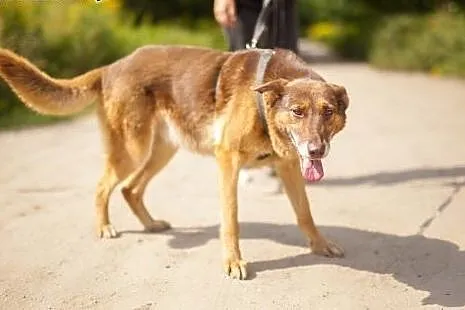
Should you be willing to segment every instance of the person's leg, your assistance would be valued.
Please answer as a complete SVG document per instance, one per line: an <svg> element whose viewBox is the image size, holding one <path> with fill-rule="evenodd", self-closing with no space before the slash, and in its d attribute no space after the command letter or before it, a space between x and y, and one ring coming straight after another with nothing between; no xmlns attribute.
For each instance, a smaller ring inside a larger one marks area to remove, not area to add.
<svg viewBox="0 0 465 310"><path fill-rule="evenodd" d="M228 43L228 51L234 51L239 50L245 48L247 43L249 43L252 38L254 31L256 22L261 9L261 5L256 5L261 1L256 1L238 0L236 3L237 21L235 26L231 28L227 28L223 29L226 39Z"/></svg>
<svg viewBox="0 0 465 310"><path fill-rule="evenodd" d="M229 51L235 51L241 49L245 47L245 41L243 27L241 21L238 19L234 28L223 28L223 30L225 37L227 41Z"/></svg>
<svg viewBox="0 0 465 310"><path fill-rule="evenodd" d="M278 45L291 50L298 54L299 53L298 48L299 26L299 22L297 8L298 10L297 1L295 0L285 0L280 3L283 7L283 13L284 19L281 26L278 28L286 32L282 35L280 35L280 42L278 42Z"/></svg>
<svg viewBox="0 0 465 310"><path fill-rule="evenodd" d="M299 24L297 8L297 0L274 0L272 4L273 6L273 11L270 17L269 24L270 29L269 34L273 47L285 48L293 51L298 54L298 38Z"/></svg>
<svg viewBox="0 0 465 310"><path fill-rule="evenodd" d="M296 0L272 0L269 7L272 11L267 20L267 26L260 38L258 44L258 48L274 48L276 47L290 49L298 54L298 32L299 24ZM236 0L237 24L232 28L227 28L223 29L228 45L228 50L233 51L245 48L247 43L250 43L254 33L255 27L261 8L261 0Z"/></svg>

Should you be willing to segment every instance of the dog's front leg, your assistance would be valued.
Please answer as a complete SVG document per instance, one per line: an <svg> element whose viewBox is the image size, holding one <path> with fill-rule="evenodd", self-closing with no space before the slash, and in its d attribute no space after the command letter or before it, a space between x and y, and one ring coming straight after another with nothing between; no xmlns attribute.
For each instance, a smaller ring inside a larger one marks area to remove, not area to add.
<svg viewBox="0 0 465 310"><path fill-rule="evenodd" d="M304 181L301 174L298 160L285 162L280 162L276 164L276 169L278 174L281 179L285 189L296 215L298 224L300 228L310 240L310 245L313 253L332 257L336 256L337 257L343 256L344 252L339 246L332 242L325 239L316 228L311 214L309 202L306 194Z"/></svg>
<svg viewBox="0 0 465 310"><path fill-rule="evenodd" d="M238 215L237 192L237 187L240 164L240 158L238 153L228 151L216 150L216 157L219 167L219 177L220 195L222 207L221 212L221 221L220 234L223 250L224 272L232 278L243 279L247 278L246 266L246 262L242 260L239 245L239 232Z"/></svg>

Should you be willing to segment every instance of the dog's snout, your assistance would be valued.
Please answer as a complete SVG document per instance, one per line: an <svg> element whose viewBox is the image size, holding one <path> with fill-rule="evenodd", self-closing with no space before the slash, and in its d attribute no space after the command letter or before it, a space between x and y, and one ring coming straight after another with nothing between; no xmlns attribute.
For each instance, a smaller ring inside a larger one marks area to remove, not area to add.
<svg viewBox="0 0 465 310"><path fill-rule="evenodd" d="M326 147L324 143L314 143L310 142L308 143L308 147L309 155L313 158L318 158L323 157L326 151Z"/></svg>

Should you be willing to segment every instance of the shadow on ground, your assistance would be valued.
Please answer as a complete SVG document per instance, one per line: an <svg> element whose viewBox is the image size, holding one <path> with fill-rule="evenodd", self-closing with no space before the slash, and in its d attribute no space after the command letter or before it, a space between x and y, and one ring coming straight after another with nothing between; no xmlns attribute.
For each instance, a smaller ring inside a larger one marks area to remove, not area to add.
<svg viewBox="0 0 465 310"><path fill-rule="evenodd" d="M371 174L355 176L339 178L327 178L317 183L312 184L311 186L352 186L368 184L375 185L390 185L412 181L453 177L465 177L465 166L454 166L456 167L434 168L422 168L392 172L382 172Z"/></svg>
<svg viewBox="0 0 465 310"><path fill-rule="evenodd" d="M421 301L425 305L436 305L451 307L465 307L465 251L461 251L457 245L451 242L425 237L421 234L435 217L426 220L421 226L418 234L409 236L400 236L343 227L320 227L323 233L346 249L346 257L341 259L331 259L309 254L304 254L276 259L257 261L249 263L249 270L252 278L263 272L316 265L336 265L374 273L391 275L394 279L418 290L425 291L430 294ZM415 169L396 172L382 172L374 174L343 178L328 178L317 186L353 186L362 184L389 185L419 180L449 178L448 181L442 180L444 186L451 187L453 192L436 208L441 213L451 202L459 191L465 187L465 180L461 182L454 181L450 178L465 177L465 165L456 167ZM267 223L241 222L241 239L264 239L291 246L307 247L306 241L296 226ZM218 237L218 226L207 226L209 227L177 228L164 233L171 237L168 245L175 249L187 249L201 246ZM121 233L142 233L135 231L127 231Z"/></svg>
<svg viewBox="0 0 465 310"><path fill-rule="evenodd" d="M339 259L326 258L310 254L304 254L276 259L257 261L249 263L249 270L252 278L263 272L315 265L336 265L381 274L391 274L396 280L416 289L429 292L429 296L422 300L422 304L437 304L443 306L465 306L465 251L461 251L456 244L438 239L427 238L421 235L405 236L399 236L342 227L324 226L320 228L324 234L344 247L346 251L346 257ZM241 239L264 239L287 245L302 247L307 247L306 242L303 236L295 225L284 225L269 223L259 223L250 222L241 224ZM173 238L168 243L173 249L187 249L201 246L213 239L218 238L218 226L194 228L176 228L165 233ZM128 231L124 233L138 233Z"/></svg>

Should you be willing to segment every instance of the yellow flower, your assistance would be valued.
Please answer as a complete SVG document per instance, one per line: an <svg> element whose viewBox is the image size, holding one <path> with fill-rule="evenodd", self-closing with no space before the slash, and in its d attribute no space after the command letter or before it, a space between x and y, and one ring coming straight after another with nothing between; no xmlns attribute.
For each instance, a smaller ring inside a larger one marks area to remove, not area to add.
<svg viewBox="0 0 465 310"><path fill-rule="evenodd" d="M341 27L336 24L329 22L321 22L314 24L309 27L308 32L309 37L315 40L322 40L330 38L332 38L339 35L341 31Z"/></svg>
<svg viewBox="0 0 465 310"><path fill-rule="evenodd" d="M101 7L103 7L110 10L111 11L119 11L122 6L122 0L85 0L86 5L87 4L98 5Z"/></svg>

